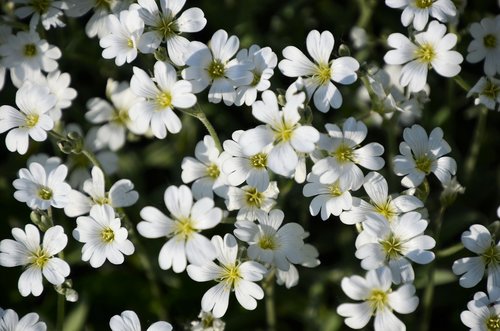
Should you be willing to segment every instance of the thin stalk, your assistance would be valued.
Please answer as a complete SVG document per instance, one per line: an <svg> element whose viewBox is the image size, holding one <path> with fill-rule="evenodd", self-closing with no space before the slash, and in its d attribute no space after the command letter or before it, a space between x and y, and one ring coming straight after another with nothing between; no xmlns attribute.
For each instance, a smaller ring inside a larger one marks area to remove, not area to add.
<svg viewBox="0 0 500 331"><path fill-rule="evenodd" d="M439 258L444 258L452 255L462 250L464 247L462 243L458 243L454 245L436 252L436 257Z"/></svg>
<svg viewBox="0 0 500 331"><path fill-rule="evenodd" d="M266 278L263 285L265 293L265 306L266 310L267 330L270 331L276 331L276 316L275 303L274 288L275 284L274 279L275 271L274 268Z"/></svg>
<svg viewBox="0 0 500 331"><path fill-rule="evenodd" d="M168 315L166 311L161 303L164 299L162 299L160 293L160 289L156 275L154 271L151 263L147 255L144 254L145 250L142 244L139 240L137 234L134 229L134 227L128 216L122 208L116 208L117 211L124 223L128 231L130 240L131 240L136 248L135 254L139 257L139 260L143 268L149 283L150 287L151 295L153 296L153 300L158 303L157 315L159 319L164 320L168 320Z"/></svg>
<svg viewBox="0 0 500 331"><path fill-rule="evenodd" d="M467 187L467 185L476 167L478 157L482 141L483 133L485 132L488 109L485 107L481 107L479 110L479 115L476 126L472 143L470 148L469 155L465 162L464 171L465 183Z"/></svg>
<svg viewBox="0 0 500 331"><path fill-rule="evenodd" d="M432 314L432 307L434 299L433 300L434 295L435 281L434 277L436 264L434 259L434 262L429 265L428 274L427 284L425 288L422 301L424 311L420 331L426 331L430 330L430 322ZM446 207L442 205L439 211L439 213L435 220L434 239L438 242L441 229L442 223L443 218Z"/></svg>
<svg viewBox="0 0 500 331"><path fill-rule="evenodd" d="M213 126L206 116L201 107L197 104L195 109L191 111L188 110L178 109L182 112L188 115L196 118L200 121L201 121L207 130L210 136L213 138L215 145L220 152L223 150L218 135Z"/></svg>
<svg viewBox="0 0 500 331"><path fill-rule="evenodd" d="M65 318L65 303L66 299L64 294L58 294L57 303L57 311L56 330L59 331L63 331L63 327Z"/></svg>
<svg viewBox="0 0 500 331"><path fill-rule="evenodd" d="M471 88L470 85L460 76L458 75L453 78L453 79L457 85L459 85L465 92L469 92Z"/></svg>

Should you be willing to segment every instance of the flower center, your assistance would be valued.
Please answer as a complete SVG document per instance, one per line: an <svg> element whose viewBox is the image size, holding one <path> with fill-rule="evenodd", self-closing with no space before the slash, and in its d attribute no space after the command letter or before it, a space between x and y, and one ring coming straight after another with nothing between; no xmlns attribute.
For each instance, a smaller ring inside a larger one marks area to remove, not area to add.
<svg viewBox="0 0 500 331"><path fill-rule="evenodd" d="M45 266L48 261L49 261L50 257L47 253L47 252L40 248L31 256L31 263L41 269Z"/></svg>
<svg viewBox="0 0 500 331"><path fill-rule="evenodd" d="M386 306L388 301L388 297L387 293L381 290L377 289L373 289L370 294L370 295L367 300L369 304L372 309L372 311L376 311L380 309L382 309Z"/></svg>
<svg viewBox="0 0 500 331"><path fill-rule="evenodd" d="M241 280L241 274L239 270L239 266L234 264L230 264L232 265L225 265L223 269L222 274L218 280L221 282L225 282L225 283L228 288L232 288L235 282L236 283L240 278Z"/></svg>
<svg viewBox="0 0 500 331"><path fill-rule="evenodd" d="M485 264L488 266L491 264L496 265L500 263L500 250L493 243L482 255Z"/></svg>
<svg viewBox="0 0 500 331"><path fill-rule="evenodd" d="M415 52L416 59L423 63L429 63L433 61L436 55L436 53L433 46L429 44L422 44Z"/></svg>
<svg viewBox="0 0 500 331"><path fill-rule="evenodd" d="M486 85L481 93L483 95L491 99L496 99L500 91L500 86L494 84L491 80L487 79L487 81Z"/></svg>
<svg viewBox="0 0 500 331"><path fill-rule="evenodd" d="M277 244L274 237L269 235L264 235L259 239L258 244L258 246L263 249L267 249L274 250L276 249L278 245Z"/></svg>
<svg viewBox="0 0 500 331"><path fill-rule="evenodd" d="M402 255L403 247L402 242L396 237L392 235L390 237L385 240L381 240L380 242L388 260L396 259Z"/></svg>
<svg viewBox="0 0 500 331"><path fill-rule="evenodd" d="M267 164L267 154L261 153L259 153L255 155L251 157L250 158L250 162L252 167L260 169L265 168Z"/></svg>
<svg viewBox="0 0 500 331"><path fill-rule="evenodd" d="M496 331L500 329L500 316L496 315L491 315L486 321L486 326L488 331Z"/></svg>
<svg viewBox="0 0 500 331"><path fill-rule="evenodd" d="M158 104L158 108L155 110L160 111L164 109L164 108L171 107L172 96L171 95L169 92L162 92L157 96L156 101L157 106Z"/></svg>
<svg viewBox="0 0 500 331"><path fill-rule="evenodd" d="M115 112L115 116L113 117L112 121L120 125L124 126L128 123L130 122L130 118L128 114L128 110L126 109L120 109Z"/></svg>
<svg viewBox="0 0 500 331"><path fill-rule="evenodd" d="M24 46L24 55L27 57L32 57L36 55L37 53L37 49L35 44L27 44L25 45Z"/></svg>
<svg viewBox="0 0 500 331"><path fill-rule="evenodd" d="M210 64L208 68L208 72L209 76L213 79L216 79L224 77L225 73L225 65L219 60L213 60Z"/></svg>
<svg viewBox="0 0 500 331"><path fill-rule="evenodd" d="M260 74L257 72L253 72L253 79L251 83L250 82L250 86L254 87L257 86L261 79L261 74Z"/></svg>
<svg viewBox="0 0 500 331"><path fill-rule="evenodd" d="M37 114L27 114L25 118L25 127L30 128L30 129L36 126L39 120L39 115Z"/></svg>
<svg viewBox="0 0 500 331"><path fill-rule="evenodd" d="M416 158L415 163L417 169L423 172L428 175L429 174L430 174L433 161L432 159L425 154L421 156Z"/></svg>
<svg viewBox="0 0 500 331"><path fill-rule="evenodd" d="M107 10L110 11L111 7L111 3L115 0L95 0L95 7L98 8L102 8Z"/></svg>
<svg viewBox="0 0 500 331"><path fill-rule="evenodd" d="M109 244L110 243L114 241L115 237L114 232L110 227L105 227L101 232L101 238L104 242Z"/></svg>
<svg viewBox="0 0 500 331"><path fill-rule="evenodd" d="M193 223L191 219L189 218L180 218L182 219L178 219L175 225L175 229L174 233L177 235L181 235L184 239L186 239L190 237L192 233L196 231L194 227L193 228Z"/></svg>
<svg viewBox="0 0 500 331"><path fill-rule="evenodd" d="M293 133L294 127L289 125L286 123L282 123L282 125L278 128L274 130L275 139L277 143L290 141L289 140L291 139Z"/></svg>
<svg viewBox="0 0 500 331"><path fill-rule="evenodd" d="M53 0L32 0L30 4L34 9L37 12L41 14L46 13L48 10L52 1Z"/></svg>
<svg viewBox="0 0 500 331"><path fill-rule="evenodd" d="M315 67L315 71L313 75L313 79L320 85L323 85L329 82L331 78L331 69L329 65L324 63L320 63Z"/></svg>
<svg viewBox="0 0 500 331"><path fill-rule="evenodd" d="M338 181L333 184L331 184L328 188L330 195L334 196L335 197L341 196L343 192L342 191L339 186Z"/></svg>
<svg viewBox="0 0 500 331"><path fill-rule="evenodd" d="M492 34L488 34L484 36L483 41L485 47L488 48L495 48L497 43L496 37Z"/></svg>
<svg viewBox="0 0 500 331"><path fill-rule="evenodd" d="M253 187L248 189L245 192L245 198L248 205L260 208L262 203L264 199L264 195L255 188Z"/></svg>
<svg viewBox="0 0 500 331"><path fill-rule="evenodd" d="M374 206L377 213L381 214L383 216L388 220L391 220L395 215L396 217L397 213L390 203L390 198L383 204L379 205L375 204Z"/></svg>
<svg viewBox="0 0 500 331"><path fill-rule="evenodd" d="M416 0L415 4L417 8L424 9L429 7L433 5L434 0Z"/></svg>
<svg viewBox="0 0 500 331"><path fill-rule="evenodd" d="M354 162L353 153L353 149L347 145L343 143L338 146L338 147L333 153L333 155L339 163L341 163Z"/></svg>
<svg viewBox="0 0 500 331"><path fill-rule="evenodd" d="M43 200L49 200L52 198L53 194L52 190L49 188L45 186L40 186L37 193L39 198Z"/></svg>
<svg viewBox="0 0 500 331"><path fill-rule="evenodd" d="M209 177L215 180L216 179L219 177L220 173L219 167L216 164L212 163L206 168L206 172Z"/></svg>
<svg viewBox="0 0 500 331"><path fill-rule="evenodd" d="M132 38L128 38L127 42L127 46L130 48L134 48L135 47L134 44L134 40Z"/></svg>
<svg viewBox="0 0 500 331"><path fill-rule="evenodd" d="M174 17L168 16L163 16L158 22L156 26L156 30L163 36L164 40L166 40L175 35L178 28L177 24L174 20Z"/></svg>
<svg viewBox="0 0 500 331"><path fill-rule="evenodd" d="M99 205L103 205L110 204L110 199L106 196L102 197L93 198L93 200L94 202Z"/></svg>

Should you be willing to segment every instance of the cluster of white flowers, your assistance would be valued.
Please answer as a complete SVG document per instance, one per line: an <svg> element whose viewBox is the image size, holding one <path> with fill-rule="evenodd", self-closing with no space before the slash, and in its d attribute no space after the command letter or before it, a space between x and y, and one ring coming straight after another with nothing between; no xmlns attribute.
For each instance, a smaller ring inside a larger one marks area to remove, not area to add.
<svg viewBox="0 0 500 331"><path fill-rule="evenodd" d="M413 264L430 264L434 259L435 239L425 233L431 220L419 191L428 187L432 172L446 191L456 180L457 164L439 126L429 131L415 122L431 92L427 86L427 76L430 69L447 78L458 76L464 57L454 49L459 37L445 25L459 14L452 0L385 0L387 7L402 9L401 24L414 27L407 34L391 33L386 40L390 49L382 59L389 66L374 72L343 51L334 52L335 40L331 31L310 30L305 41L308 56L295 46L284 47L281 61L271 48L254 45L240 49L240 39L220 28L207 43L187 39L184 34L202 31L207 21L200 7L183 10L186 0L141 0L136 1L99 0L34 1L14 0L15 16L21 19L30 17L28 31L16 31L0 22L0 90L4 85L7 70L16 89L15 106L0 105L0 133L8 132L4 140L8 151L26 155L37 149L29 141L42 142L51 137L66 159L44 155L30 158L13 183L15 199L29 207L33 223L12 229L13 239L0 240L0 266L24 268L17 285L21 296L40 296L43 291L43 277L57 288L66 285L71 270L62 253L68 242L66 222L57 222L52 209L61 209L61 217L76 218L71 237L82 245L81 259L97 270L107 261L116 266L140 249L131 234L135 231L147 239L166 238L158 254L158 268L186 274L196 282L217 282L201 298L200 321L192 322L192 330L223 330L231 291L244 309L253 310L264 296L266 287L276 284L291 288L299 283L299 267L313 268L320 264L318 249L305 240L310 236L302 220L286 221L283 201L284 181L292 179L302 185L302 195L310 199L309 212L325 221L338 218L343 224L356 227L355 255L367 275L344 277L340 286L346 296L361 303L342 303L336 310L350 328L363 329L374 315L374 330L405 330L405 325L393 313L410 314L418 308ZM167 185L163 198L168 215L147 202L132 221L123 209L140 201L131 179L110 180L117 167L118 151L125 148L131 135L139 139L171 139L183 129L183 114L201 118L210 133L195 145L194 157L184 156L178 169L183 185ZM64 109L70 108L78 93L70 86L71 76L58 70L62 51L47 42L38 31L65 27L64 17L80 17L93 10L85 28L88 38L98 37L103 59L113 59L116 66L130 66L129 79L119 82L108 78L105 98L93 97L86 101L85 119L95 126L86 133L65 123ZM473 329L500 329L500 245L486 227L475 223L462 236L463 245L478 256L458 259L452 268L463 288L478 285L486 271L488 295L478 291L461 316L463 323ZM350 115L335 122L326 116L321 129L306 114L321 116L345 103L337 84L353 85L360 77L365 79L362 93L368 94L373 112L385 121L399 117L404 127L398 155L384 158L384 145L367 141L368 127L364 120ZM500 108L500 15L471 25L467 61L473 64L484 60L484 75L467 94L490 109ZM250 109L255 123L249 129L231 128L231 139L221 142L199 105L203 101ZM0 331L4 325L32 330L47 330L35 312L20 319L14 311L0 309ZM135 312L128 310L111 318L109 325L113 331L138 331L142 328ZM276 66L284 76L296 79L283 93L270 87ZM400 176L404 191L390 194L388 182L383 174ZM147 329L172 331L170 323L158 321ZM146 62L135 61L142 57L155 60ZM383 172L387 162L393 173ZM220 225L231 222L231 230ZM226 232L212 235L215 229ZM151 67L138 67L147 62Z"/></svg>

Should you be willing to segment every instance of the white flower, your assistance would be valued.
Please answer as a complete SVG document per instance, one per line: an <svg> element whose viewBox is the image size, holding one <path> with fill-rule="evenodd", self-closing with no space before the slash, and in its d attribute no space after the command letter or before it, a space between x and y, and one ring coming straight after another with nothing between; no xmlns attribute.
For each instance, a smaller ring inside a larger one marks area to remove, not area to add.
<svg viewBox="0 0 500 331"><path fill-rule="evenodd" d="M279 285L284 285L287 289L292 287L298 284L299 279L299 275L298 270L293 264L290 264L290 268L287 270L276 269L276 283ZM304 244L300 250L301 256L302 254L300 265L305 267L312 268L317 266L321 263L318 258L319 253L315 247L309 244ZM307 234L309 233L304 233L304 239Z"/></svg>
<svg viewBox="0 0 500 331"><path fill-rule="evenodd" d="M435 18L442 22L448 22L449 18L453 17L457 14L457 10L454 4L451 0L385 0L386 5L392 8L404 9L401 17L401 21L404 26L409 26L412 22L414 28L419 31L423 30L427 24L429 17L430 16Z"/></svg>
<svg viewBox="0 0 500 331"><path fill-rule="evenodd" d="M112 331L142 331L139 319L137 315L134 311L127 310L118 315L114 315L110 320L109 325ZM154 323L150 325L146 331L170 331L173 329L170 323L162 321Z"/></svg>
<svg viewBox="0 0 500 331"><path fill-rule="evenodd" d="M66 25L60 19L63 15L62 10L68 9L68 7L65 1L41 0L36 1L26 0L14 0L14 3L20 4L25 6L18 7L14 12L16 16L22 19L32 15L30 22L30 29L35 30L41 18L41 20L44 30L48 30L52 27L63 27Z"/></svg>
<svg viewBox="0 0 500 331"><path fill-rule="evenodd" d="M291 264L295 264L303 262L303 255L301 251L304 244L303 239L305 236L304 229L297 223L287 223L282 226L284 217L284 213L280 210L273 210L268 213L257 214L257 218L258 224L250 221L239 221L235 223L236 228L233 232L237 238L249 244L247 251L249 258L264 263L274 265L279 269L285 271L289 270Z"/></svg>
<svg viewBox="0 0 500 331"><path fill-rule="evenodd" d="M395 284L413 282L414 278L414 272L412 267L410 261L420 264L427 264L434 260L434 253L427 251L435 246L435 240L431 237L423 234L429 223L425 220L421 219L421 215L416 212L410 212L394 219L390 223L383 217L377 214L368 214L363 224L363 230L356 240L356 245L357 249L355 256L361 260L361 266L366 270L373 270L385 265L390 268L392 275L392 280Z"/></svg>
<svg viewBox="0 0 500 331"><path fill-rule="evenodd" d="M114 183L107 193L105 190L105 179L104 174L100 168L94 166L92 169L92 178L85 181L83 185L83 191L89 195L86 195L76 190L72 190L69 194L69 200L64 209L65 214L70 217L75 217L88 213L94 205L108 205L114 208L118 208L131 206L137 201L139 196L137 191L133 190L134 186L130 180L126 179L122 179Z"/></svg>
<svg viewBox="0 0 500 331"><path fill-rule="evenodd" d="M240 106L244 103L245 105L250 106L254 103L257 97L257 93L269 89L271 84L269 80L274 75L274 69L277 64L277 57L270 47L261 48L257 45L253 45L248 49L243 49L238 52L237 56L237 60L242 63L252 63L253 70L252 68L253 79L250 84L237 87L235 104Z"/></svg>
<svg viewBox="0 0 500 331"><path fill-rule="evenodd" d="M426 31L415 35L415 43L411 41L404 35L400 33L393 33L388 38L388 45L396 49L388 51L384 57L385 62L389 64L401 65L405 64L401 72L400 80L401 86L408 86L410 92L417 92L422 90L426 84L428 69L432 67L439 75L446 77L453 77L461 71L460 64L463 60L462 54L452 50L457 41L457 36L452 33L446 34L446 26L433 20L429 25Z"/></svg>
<svg viewBox="0 0 500 331"><path fill-rule="evenodd" d="M377 111L371 111L371 116L378 123L382 124L384 118L390 120L396 111L399 113L398 120L406 126L415 122L415 118L421 117L423 107L425 102L429 101L428 94L428 86L418 93L411 93L405 96L404 89L399 83L399 79L402 67L398 65L385 65L384 68L378 69L372 74L370 72L367 76L370 85L367 89L366 85L358 92L361 98L366 101L365 105L369 102L373 103L372 107ZM372 93L371 100L369 94Z"/></svg>
<svg viewBox="0 0 500 331"><path fill-rule="evenodd" d="M190 157L184 157L181 165L182 169L181 177L184 183L189 183L194 181L192 188L193 194L196 199L203 197L213 198L213 190L218 195L223 197L227 194L226 175L221 171L222 163L231 156L225 152L220 153L216 146L212 136L206 135L202 141L198 142L195 148L195 154L196 158Z"/></svg>
<svg viewBox="0 0 500 331"><path fill-rule="evenodd" d="M132 4L130 8L137 10L141 18L150 29L143 36L146 48L142 51L151 53L155 51L162 42L166 42L168 55L169 59L176 65L183 67L189 41L179 34L183 33L191 33L201 31L205 26L207 21L202 10L198 8L190 8L186 10L177 18L176 17L184 6L186 0L164 0L160 1L161 7L161 12L155 0L139 0L137 4Z"/></svg>
<svg viewBox="0 0 500 331"><path fill-rule="evenodd" d="M305 77L304 82L307 92L308 98L314 98L314 104L316 108L322 112L328 112L331 106L336 109L340 107L343 101L342 96L337 88L331 81L347 85L354 83L357 78L356 72L359 68L359 63L353 57L345 56L330 61L330 57L334 46L334 36L328 31L324 31L320 34L317 30L312 30L308 35L306 40L307 46L307 50L315 62L310 61L299 49L294 46L287 46L283 51L284 58L279 64L279 68L285 76L292 77Z"/></svg>
<svg viewBox="0 0 500 331"><path fill-rule="evenodd" d="M214 317L219 318L223 316L226 312L228 307L230 294L233 290L238 301L246 310L254 310L257 305L256 300L263 299L264 293L261 287L253 282L262 280L264 275L267 271L266 268L259 263L254 261L248 261L242 262L237 258L238 250L238 245L234 236L230 234L226 234L223 238L217 235L212 238L212 242L216 249L219 265L210 260L200 266L191 264L187 268L188 275L194 280L200 282L215 280L218 284L209 289L204 295L201 302L202 309L207 312L212 312Z"/></svg>
<svg viewBox="0 0 500 331"><path fill-rule="evenodd" d="M62 116L61 110L70 107L72 103L72 100L76 98L77 94L76 90L70 87L71 76L67 73L61 73L58 69L49 73L45 76L40 72L30 77L31 81L39 85L48 87L51 94L56 97L56 105L49 112L49 114L53 120L55 122L59 121Z"/></svg>
<svg viewBox="0 0 500 331"><path fill-rule="evenodd" d="M406 330L405 325L392 313L408 314L414 311L418 305L419 300L415 295L415 287L411 284L404 284L394 291L391 288L392 279L390 270L387 268L380 268L375 270L371 270L367 272L365 278L358 276L344 277L341 282L342 289L347 296L353 300L364 301L360 303L345 303L340 305L337 309L337 313L346 318L344 322L351 328L356 329L361 329L367 325L372 316L374 316L374 331L387 331Z"/></svg>
<svg viewBox="0 0 500 331"><path fill-rule="evenodd" d="M36 162L33 162L28 165L28 168L23 168L19 170L18 179L14 180L13 185L16 189L14 196L18 201L27 203L29 208L45 210L51 206L55 208L64 208L68 201L71 188L65 181L68 170L65 165L59 165L54 168L50 165L48 169Z"/></svg>
<svg viewBox="0 0 500 331"><path fill-rule="evenodd" d="M208 46L198 42L191 42L190 49L185 61L187 67L182 72L182 77L192 83L193 87L193 92L197 93L202 91L211 84L208 94L208 101L214 103L218 103L223 100L226 105L232 105L236 99L235 87L250 84L253 79L252 68L250 63L243 63L233 58L238 50L239 44L239 39L235 36L228 37L227 31L219 30L214 33Z"/></svg>
<svg viewBox="0 0 500 331"><path fill-rule="evenodd" d="M17 151L20 154L26 154L29 144L29 137L36 141L45 141L47 138L47 132L53 128L54 124L52 119L49 115L49 111L53 109L56 104L56 97L52 95L47 87L26 82L16 93L16 103L19 109L6 105L0 107L0 133L8 131L5 142L9 151L13 152Z"/></svg>
<svg viewBox="0 0 500 331"><path fill-rule="evenodd" d="M473 100L475 105L482 104L489 109L494 110L498 103L499 105L496 110L500 111L500 80L492 77L483 76L479 80L470 90L467 94L467 97L471 97L472 95L476 95L476 98Z"/></svg>
<svg viewBox="0 0 500 331"><path fill-rule="evenodd" d="M118 265L124 263L124 255L130 255L134 253L135 249L131 241L127 239L128 233L127 229L121 226L121 221L116 216L113 208L108 205L96 205L91 208L89 216L81 216L76 219L77 226L73 231L73 237L78 241L84 243L82 250L82 261L89 261L92 267L97 268L103 265L105 260L109 260L112 264Z"/></svg>
<svg viewBox="0 0 500 331"><path fill-rule="evenodd" d="M477 330L486 331L498 329L500 325L500 288L494 287L488 290L488 295L483 292L479 292L475 293L473 300L469 301L467 305L468 310L464 311L460 314L461 321L472 331Z"/></svg>
<svg viewBox="0 0 500 331"><path fill-rule="evenodd" d="M54 256L63 250L66 246L68 240L63 228L59 225L49 228L44 235L42 244L40 246L40 233L37 227L31 224L27 224L24 231L19 228L12 229L12 234L15 240L5 239L0 242L0 265L7 267L23 266L24 270L19 279L18 286L21 295L25 297L31 293L35 296L39 296L43 291L42 274L52 285L61 285L70 273L70 266L63 260Z"/></svg>
<svg viewBox="0 0 500 331"><path fill-rule="evenodd" d="M156 138L162 139L167 136L167 131L173 133L177 133L181 130L182 126L180 119L173 111L174 107L183 109L192 107L196 102L196 97L192 92L192 86L188 81L182 80L177 80L177 74L175 68L171 65L165 62L157 61L154 66L154 80L143 70L137 67L133 68L134 74L131 80L130 86L133 92L142 99L131 108L129 114L132 121L137 125L138 131L144 133L150 128Z"/></svg>
<svg viewBox="0 0 500 331"><path fill-rule="evenodd" d="M88 112L85 114L85 118L92 123L106 123L97 130L97 139L100 145L107 146L113 151L116 151L125 145L127 129L135 133L140 133L140 128L137 128L136 122L131 121L129 114L130 108L140 99L130 90L128 81L119 83L111 79L107 80L106 93L111 103L101 98L92 98L87 103Z"/></svg>
<svg viewBox="0 0 500 331"><path fill-rule="evenodd" d="M304 93L299 93L294 98L290 98L282 110L280 110L277 98L273 91L267 90L262 93L262 100L256 101L252 106L252 113L254 117L265 124L244 132L240 137L239 142L243 152L247 155L255 155L263 152L268 145L273 145L267 155L267 163L269 168L276 173L288 177L293 175L298 165L299 161L298 153L311 153L315 148L315 144L319 139L319 133L314 127L307 125L301 125L299 122L301 118L297 108L303 104L305 96Z"/></svg>
<svg viewBox="0 0 500 331"><path fill-rule="evenodd" d="M452 151L447 142L443 138L443 131L439 128L434 128L428 137L424 128L416 124L409 128L405 128L403 133L404 141L400 143L399 150L402 155L397 155L394 159L394 171L399 176L406 176L401 180L401 184L406 187L415 187L419 186L427 175L434 173L441 183L446 183L451 180L451 175L455 175L457 166L455 161L452 157L442 156Z"/></svg>
<svg viewBox="0 0 500 331"><path fill-rule="evenodd" d="M468 54L466 60L471 63L478 63L484 59L484 73L488 76L493 76L497 73L500 73L500 14L494 18L490 17L483 18L479 23L475 22L470 27L470 33L474 39L470 43L467 50Z"/></svg>
<svg viewBox="0 0 500 331"><path fill-rule="evenodd" d="M351 186L342 181L342 186L338 179L330 183L320 183L320 177L312 173L307 176L308 183L303 187L303 195L306 197L310 197L315 196L311 202L309 208L311 215L316 216L321 212L321 220L327 220L332 215L339 216L343 210L347 210L351 209L352 203L352 198L349 190Z"/></svg>
<svg viewBox="0 0 500 331"><path fill-rule="evenodd" d="M495 243L488 229L482 225L478 224L470 225L470 230L463 233L461 239L464 247L479 256L460 258L454 262L452 267L453 271L456 275L461 275L459 282L462 287L470 288L478 284L487 270L487 288L500 287L500 242Z"/></svg>
<svg viewBox="0 0 500 331"><path fill-rule="evenodd" d="M164 202L173 218L168 217L155 207L148 206L142 209L140 214L143 221L137 225L138 233L147 238L156 238L167 237L168 239L160 251L158 260L160 267L165 270L172 268L174 272L179 273L184 271L188 262L192 264L201 264L213 260L216 256L216 251L211 242L204 236L198 233L202 230L210 229L219 224L222 218L222 210L214 206L214 201L209 198L203 198L193 203L193 197L190 189L186 185L178 187L169 185L164 194Z"/></svg>
<svg viewBox="0 0 500 331"><path fill-rule="evenodd" d="M361 121L356 121L353 117L349 117L344 123L341 130L336 124L326 124L325 127L328 133L328 136L323 135L318 144L320 149L327 152L328 156L317 161L312 168L312 172L316 175L320 176L320 183L333 183L339 179L340 187L356 190L360 188L363 183L364 178L361 170L358 165L371 170L380 170L384 165L384 160L380 155L384 153L384 148L381 144L372 142L362 147L359 147L362 141L366 138L367 132L367 126Z"/></svg>
<svg viewBox="0 0 500 331"><path fill-rule="evenodd" d="M128 1L114 0L108 0L104 1L100 0L66 0L69 7L65 14L70 17L79 17L84 15L93 8L94 12L85 26L85 32L90 39L97 35L99 39L103 37L110 32L107 23L110 13L118 13L121 11L126 9L129 5Z"/></svg>
<svg viewBox="0 0 500 331"><path fill-rule="evenodd" d="M131 10L124 10L119 13L119 18L114 15L109 15L107 22L109 31L107 35L101 38L99 42L100 46L105 49L101 52L104 59L109 59L115 58L115 64L119 66L123 65L125 62L130 63L137 57L137 49L141 50L141 38L144 28L144 24L137 11Z"/></svg>
<svg viewBox="0 0 500 331"><path fill-rule="evenodd" d="M47 41L43 39L34 31L27 32L21 31L14 35L10 35L4 44L0 45L0 56L2 59L2 64L11 70L11 78L16 86L20 86L22 82L30 78L33 74L42 70L46 72L52 72L58 68L58 64L56 60L60 58L62 54L58 47L49 45Z"/></svg>
<svg viewBox="0 0 500 331"><path fill-rule="evenodd" d="M243 132L242 130L238 130L232 133L232 140L228 140L224 141L223 146L224 150L230 157L227 158L222 165L222 171L226 174L229 185L237 186L246 181L248 185L255 187L261 192L266 190L269 185L269 174L267 168L267 161L268 151L272 147L265 148L262 152L252 155L246 155L243 150L239 142L241 136Z"/></svg>
<svg viewBox="0 0 500 331"><path fill-rule="evenodd" d="M390 222L395 218L402 214L424 206L421 200L414 196L405 194L399 195L388 195L388 185L386 180L383 176L376 172L371 172L365 176L363 187L371 200L367 201L359 198L353 198L351 210L344 211L339 218L346 224L353 224L363 222L368 214L373 213L383 216L386 220Z"/></svg>
<svg viewBox="0 0 500 331"><path fill-rule="evenodd" d="M243 220L252 221L258 218L258 214L269 212L276 203L275 199L278 197L279 190L275 181L269 183L268 187L263 191L260 192L258 188L247 185L241 188L237 187L229 187L227 194L226 205L228 211L239 210L236 219L238 221Z"/></svg>
<svg viewBox="0 0 500 331"><path fill-rule="evenodd" d="M190 331L224 331L225 327L225 322L218 318L215 318L212 313L206 312L202 310L198 316L199 320L193 321L191 322Z"/></svg>
<svg viewBox="0 0 500 331"><path fill-rule="evenodd" d="M47 327L45 323L39 320L39 315L36 313L29 313L20 319L15 311L11 309L4 310L0 307L0 330L5 331L46 331Z"/></svg>

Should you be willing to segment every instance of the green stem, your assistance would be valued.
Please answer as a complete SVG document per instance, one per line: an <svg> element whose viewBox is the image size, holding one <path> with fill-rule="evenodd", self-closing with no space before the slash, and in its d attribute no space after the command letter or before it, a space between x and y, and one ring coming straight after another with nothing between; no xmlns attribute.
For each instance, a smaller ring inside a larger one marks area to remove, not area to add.
<svg viewBox="0 0 500 331"><path fill-rule="evenodd" d="M267 322L267 331L276 331L276 318L275 303L274 288L275 284L274 280L275 270L273 269L266 278L263 284L265 295L266 318Z"/></svg>
<svg viewBox="0 0 500 331"><path fill-rule="evenodd" d="M454 245L436 252L436 257L439 258L444 258L452 255L462 250L464 247L462 243L458 243Z"/></svg>
<svg viewBox="0 0 500 331"><path fill-rule="evenodd" d="M425 288L422 301L424 311L420 331L426 331L430 330L430 324L432 313L432 309L434 293L435 281L434 277L435 271L435 259L432 264L429 265L428 274L427 284ZM435 220L434 239L438 242L441 229L442 223L443 218L446 207L442 205L439 211L439 213Z"/></svg>
<svg viewBox="0 0 500 331"><path fill-rule="evenodd" d="M148 257L144 252L146 252L136 233L134 229L134 225L130 220L128 216L122 208L116 208L117 213L120 215L123 222L128 231L130 240L131 240L136 248L135 254L139 257L139 260L144 270L150 286L151 295L153 296L153 301L157 303L156 310L157 316L160 320L168 320L168 314L161 303L165 300L161 296L160 287L158 284L158 280L154 271L151 263Z"/></svg>
<svg viewBox="0 0 500 331"><path fill-rule="evenodd" d="M486 121L488 112L487 108L483 106L479 110L479 116L477 122L471 147L469 153L469 155L465 162L464 170L465 186L468 184L475 169L482 141L482 138L485 131L486 125Z"/></svg>
<svg viewBox="0 0 500 331"><path fill-rule="evenodd" d="M94 153L86 149L83 149L82 152L93 165L103 170L103 174L104 172L103 167L101 163L97 158Z"/></svg>
<svg viewBox="0 0 500 331"><path fill-rule="evenodd" d="M56 330L59 331L63 331L63 328L65 316L65 295L61 294L58 294L57 303L57 319Z"/></svg>
<svg viewBox="0 0 500 331"><path fill-rule="evenodd" d="M369 24L371 20L373 12L373 10L376 4L376 0L358 0L360 10L361 10L360 16L358 20L356 25L362 28L366 28Z"/></svg>
<svg viewBox="0 0 500 331"><path fill-rule="evenodd" d="M194 117L201 121L214 141L215 145L220 152L222 152L222 146L219 138L213 126L206 116L206 115L198 104L197 105L196 109L192 111L184 110L180 109L182 112L186 114Z"/></svg>
<svg viewBox="0 0 500 331"><path fill-rule="evenodd" d="M470 86L461 76L457 75L458 76L454 76L453 79L457 85L459 85L465 92L469 92L471 88Z"/></svg>

